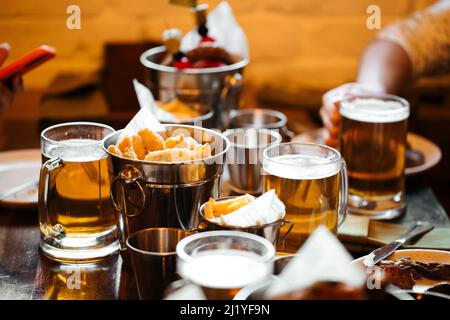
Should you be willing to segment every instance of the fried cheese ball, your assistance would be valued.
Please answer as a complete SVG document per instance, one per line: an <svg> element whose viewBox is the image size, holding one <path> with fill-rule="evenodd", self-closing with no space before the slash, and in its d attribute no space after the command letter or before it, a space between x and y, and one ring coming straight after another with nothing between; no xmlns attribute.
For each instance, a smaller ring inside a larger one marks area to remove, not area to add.
<svg viewBox="0 0 450 320"><path fill-rule="evenodd" d="M165 143L163 138L159 134L148 129L143 129L138 132L139 137L140 136L147 151L148 152L160 150L164 150L165 148Z"/></svg>
<svg viewBox="0 0 450 320"><path fill-rule="evenodd" d="M183 148L171 148L173 149L168 149L150 152L146 155L145 159L146 161L169 162L189 161L193 159L193 154L190 150Z"/></svg>
<svg viewBox="0 0 450 320"><path fill-rule="evenodd" d="M137 135L122 137L116 145L109 145L108 152L131 159L138 160L161 162L181 162L204 159L211 156L211 148L209 144L199 144L194 138L181 135L170 137L165 140L159 134L148 129L144 129L139 131Z"/></svg>
<svg viewBox="0 0 450 320"><path fill-rule="evenodd" d="M196 140L191 137L186 137L182 135L178 135L180 136L170 137L165 140L166 146L166 148L186 148L190 150L194 150L199 144Z"/></svg>

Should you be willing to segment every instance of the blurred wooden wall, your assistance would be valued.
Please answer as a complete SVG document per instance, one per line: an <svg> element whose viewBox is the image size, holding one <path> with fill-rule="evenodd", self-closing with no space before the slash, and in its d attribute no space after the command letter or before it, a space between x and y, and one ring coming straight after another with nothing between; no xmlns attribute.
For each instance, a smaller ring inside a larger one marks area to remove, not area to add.
<svg viewBox="0 0 450 320"><path fill-rule="evenodd" d="M353 78L361 50L376 32L366 28L366 8L372 4L380 5L383 26L435 1L431 0L242 0L229 0L236 16L248 36L251 52L251 63L245 77L258 88L268 83L272 86L295 90L299 87L328 88ZM13 46L12 57L16 57L43 43L55 46L58 50L58 58L25 77L26 85L30 88L43 88L60 71L74 70L79 71L96 69L102 63L102 48L107 41L134 41L159 39L163 30L168 26L181 28L185 33L193 26L193 19L188 9L168 4L168 0L30 0L22 1L0 0L0 41L7 41ZM81 30L67 30L66 25L66 7L72 3L81 7ZM207 1L213 8L219 1Z"/></svg>

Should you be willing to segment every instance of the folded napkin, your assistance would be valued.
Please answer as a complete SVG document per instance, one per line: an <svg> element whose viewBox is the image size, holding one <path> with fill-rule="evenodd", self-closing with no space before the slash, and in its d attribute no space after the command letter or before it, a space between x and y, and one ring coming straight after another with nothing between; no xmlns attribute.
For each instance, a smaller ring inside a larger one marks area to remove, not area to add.
<svg viewBox="0 0 450 320"><path fill-rule="evenodd" d="M235 18L231 8L227 1L222 1L212 12L208 14L207 22L207 26L209 30L209 35L213 37L219 45L231 53L239 56L248 58L249 55L248 42L245 34ZM181 42L181 50L185 52L193 49L197 47L200 40L200 37L195 27L184 36Z"/></svg>
<svg viewBox="0 0 450 320"><path fill-rule="evenodd" d="M339 230L338 237L351 252L367 252L386 244L398 238L403 234L407 232L409 225L403 225L395 223L376 220L369 220L368 218L351 215L348 215L346 220ZM417 239L403 246L402 248L428 249L445 250L450 250L450 228L434 228L433 230Z"/></svg>

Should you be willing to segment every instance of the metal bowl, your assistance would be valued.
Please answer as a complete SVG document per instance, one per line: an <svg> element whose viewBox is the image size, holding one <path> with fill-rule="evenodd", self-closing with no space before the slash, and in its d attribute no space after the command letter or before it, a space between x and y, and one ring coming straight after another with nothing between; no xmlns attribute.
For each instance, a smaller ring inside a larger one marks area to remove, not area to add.
<svg viewBox="0 0 450 320"><path fill-rule="evenodd" d="M216 223L209 220L204 216L204 208L206 204L204 202L200 208L199 215L199 223L197 227L197 231L201 232L205 231L224 230L237 231L244 232L256 235L261 237L269 241L275 246L286 238L292 229L294 224L290 221L285 219L284 217L274 222L262 225L255 226L249 227L241 227L229 226ZM280 235L280 228L285 225L289 225L289 228L284 235ZM222 200L235 198L235 195L230 197L223 197L216 200Z"/></svg>

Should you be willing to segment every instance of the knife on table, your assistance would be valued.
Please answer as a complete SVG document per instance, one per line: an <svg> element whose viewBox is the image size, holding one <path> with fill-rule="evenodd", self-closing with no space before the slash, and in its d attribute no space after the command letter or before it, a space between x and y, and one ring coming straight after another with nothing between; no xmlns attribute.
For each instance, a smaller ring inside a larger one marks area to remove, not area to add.
<svg viewBox="0 0 450 320"><path fill-rule="evenodd" d="M409 241L432 230L434 226L427 222L418 221L410 227L406 233L399 238L386 245L375 250L365 257L363 262L366 267L371 267L375 265L379 262L393 253L397 249Z"/></svg>

